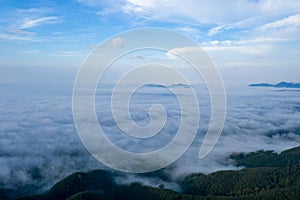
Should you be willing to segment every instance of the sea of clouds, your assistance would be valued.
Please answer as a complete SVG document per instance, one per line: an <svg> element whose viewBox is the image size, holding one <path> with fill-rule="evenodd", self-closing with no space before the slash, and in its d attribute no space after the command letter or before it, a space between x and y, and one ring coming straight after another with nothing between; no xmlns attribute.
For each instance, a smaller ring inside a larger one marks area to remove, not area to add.
<svg viewBox="0 0 300 200"><path fill-rule="evenodd" d="M82 144L74 126L72 111L72 95L17 95L9 94L0 96L0 188L16 190L19 194L41 192L47 190L55 183L70 174L77 171L86 171L99 168L110 170L92 157ZM234 165L233 161L228 158L232 152L249 152L262 149L279 151L300 145L300 136L294 131L300 127L300 90L287 90L268 88L253 88L245 86L227 88L227 109L225 126L219 141L208 156L200 160L197 156L207 129L210 117L210 102L208 93L203 86L198 94L201 116L199 129L196 138L191 146L180 159L166 168L164 172L169 175L171 180L163 180L159 177L149 176L141 176L137 174L124 174L116 179L120 183L127 183L138 181L148 185L157 186L163 182L168 189L181 190L172 180L194 172L208 173L223 169L237 169ZM109 93L97 94L95 100L98 120L112 142L124 149L135 152L148 152L162 147L172 140L177 130L180 117L179 103L174 95L165 88L157 87L144 87L134 95L130 104L130 111L132 118L137 124L146 125L149 121L148 108L153 104L162 104L166 110L167 118L165 125L159 134L149 139L138 139L130 137L122 132L117 126L113 119L109 105ZM271 134L278 130L288 130L285 134Z"/></svg>

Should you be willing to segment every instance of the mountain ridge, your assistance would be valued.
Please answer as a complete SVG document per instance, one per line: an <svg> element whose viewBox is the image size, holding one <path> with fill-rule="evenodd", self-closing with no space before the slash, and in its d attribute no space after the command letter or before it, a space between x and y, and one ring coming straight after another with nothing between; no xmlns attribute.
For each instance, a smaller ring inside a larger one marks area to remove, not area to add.
<svg viewBox="0 0 300 200"><path fill-rule="evenodd" d="M134 183L127 185L117 184L114 179L115 173L102 170L94 170L86 173L82 172L75 173L58 182L48 191L40 195L30 196L19 198L19 200L52 200L56 199L79 200L83 200L88 199L92 200L109 199L145 199L149 200L160 199L234 199L297 199L300 195L300 146L283 151L279 155L273 151L260 151L249 153L235 153L230 156L237 166L245 166L246 168L239 170L228 170L218 171L207 175L199 173L191 174L175 181L183 188L181 193L166 189L162 183L158 188L154 187L146 186L140 183ZM270 164L270 159L275 161Z"/></svg>
<svg viewBox="0 0 300 200"><path fill-rule="evenodd" d="M283 81L276 84L264 83L254 83L247 85L250 87L268 87L283 88L300 88L300 83L287 82Z"/></svg>

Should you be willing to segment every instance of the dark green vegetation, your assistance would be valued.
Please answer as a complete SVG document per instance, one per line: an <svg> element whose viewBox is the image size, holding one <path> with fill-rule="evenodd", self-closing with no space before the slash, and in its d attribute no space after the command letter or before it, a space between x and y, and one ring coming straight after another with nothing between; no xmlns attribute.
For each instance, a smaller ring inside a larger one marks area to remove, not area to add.
<svg viewBox="0 0 300 200"><path fill-rule="evenodd" d="M296 147L291 149L284 151L279 154L278 154L273 151L260 151L246 154L244 153L235 154L231 155L231 159L235 160L237 166L244 166L248 168L259 167L285 167L286 165L297 164L300 160L300 147Z"/></svg>
<svg viewBox="0 0 300 200"><path fill-rule="evenodd" d="M56 184L47 192L36 196L20 198L24 200L52 200L56 199L81 200L116 199L143 199L147 200L166 199L193 199L197 200L212 199L293 199L299 199L300 195L300 146L277 154L272 151L260 151L253 153L245 154L243 153L231 155L231 157L239 165L247 166L247 168L237 171L230 170L224 171L219 171L208 175L198 174L193 174L176 181L182 187L182 192L178 193L164 188L163 184L157 188L146 186L139 183L134 183L130 185L119 185L115 183L114 178L115 174L101 170L97 170L86 173L81 172L73 174ZM169 177L165 176L161 171L156 174L167 181ZM144 176L155 176L156 172L143 175Z"/></svg>

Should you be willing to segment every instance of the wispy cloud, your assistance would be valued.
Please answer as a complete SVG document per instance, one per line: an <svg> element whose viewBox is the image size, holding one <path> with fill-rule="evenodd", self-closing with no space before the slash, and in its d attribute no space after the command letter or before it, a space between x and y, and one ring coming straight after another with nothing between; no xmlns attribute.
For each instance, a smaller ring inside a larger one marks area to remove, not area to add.
<svg viewBox="0 0 300 200"><path fill-rule="evenodd" d="M161 20L165 20L171 18L184 18L188 20L203 24L213 23L216 24L226 23L230 23L248 18L255 13L259 14L261 5L263 3L252 1L246 1L242 2L238 0L234 0L232 3L224 5L222 1L218 0L207 1L199 0L178 1L166 0L159 1L153 0L146 1L140 0L126 0L124 5L122 6L124 13L138 15L141 17L148 18L148 17L152 18L152 15L159 16ZM222 6L218 5L222 4Z"/></svg>
<svg viewBox="0 0 300 200"><path fill-rule="evenodd" d="M51 56L66 57L82 57L85 55L78 51L61 51L63 52L58 52L54 54L51 54Z"/></svg>
<svg viewBox="0 0 300 200"><path fill-rule="evenodd" d="M216 51L237 53L239 54L244 53L250 55L262 55L268 52L272 49L270 45L262 44L258 45L254 45L256 46L250 45L241 45L219 46L212 46L204 47L205 50L209 52L214 52Z"/></svg>
<svg viewBox="0 0 300 200"><path fill-rule="evenodd" d="M61 19L59 17L55 16L51 16L47 17L43 17L35 19L25 19L23 23L20 25L20 29L25 29L34 27L45 24L51 24L60 23L61 21Z"/></svg>
<svg viewBox="0 0 300 200"><path fill-rule="evenodd" d="M11 33L22 35L33 36L37 34L34 32L24 30L16 28L17 27L12 27L7 30Z"/></svg>
<svg viewBox="0 0 300 200"><path fill-rule="evenodd" d="M300 26L300 14L296 14L279 20L273 21L275 22L268 23L259 27L259 30L264 31L266 31L272 29L278 29L288 27Z"/></svg>
<svg viewBox="0 0 300 200"><path fill-rule="evenodd" d="M33 8L21 9L17 9L16 12L17 13L21 15L39 15L47 13L51 11L51 9L47 8L31 7Z"/></svg>
<svg viewBox="0 0 300 200"><path fill-rule="evenodd" d="M215 35L223 32L224 31L234 29L241 29L247 27L255 25L253 24L258 24L261 19L261 17L253 17L245 19L232 23L219 25L214 27L210 29L207 35L208 36L215 36Z"/></svg>
<svg viewBox="0 0 300 200"><path fill-rule="evenodd" d="M31 40L31 38L26 36L21 36L9 34L2 33L2 35L0 32L0 39L5 40L16 40L27 41Z"/></svg>
<svg viewBox="0 0 300 200"><path fill-rule="evenodd" d="M36 55L41 53L41 50L35 49L33 50L24 51L25 54L31 54Z"/></svg>
<svg viewBox="0 0 300 200"><path fill-rule="evenodd" d="M102 1L94 0L77 0L77 2L87 5L91 6L100 5L102 4L100 3L104 3Z"/></svg>
<svg viewBox="0 0 300 200"><path fill-rule="evenodd" d="M113 0L108 4L106 0L100 2L93 0L78 0L78 2L87 5L100 9L97 11L102 15L109 15L118 13L127 15L126 22L132 21L133 26L137 26L141 24L145 25L149 24L162 23L176 24L178 30L197 40L201 39L221 37L223 40L253 38L259 29L259 34L262 34L262 29L267 35L267 31L290 26L298 26L300 23L300 2L296 0L280 1L247 1L233 0L232 3L224 5L221 0L213 0L209 2L202 0L193 0L181 1L163 0L159 1L155 0L150 0L146 1L140 0L123 0L117 1ZM286 18L281 19L284 16L291 16ZM271 20L275 21L270 23Z"/></svg>
<svg viewBox="0 0 300 200"><path fill-rule="evenodd" d="M197 27L189 26L184 26L176 28L177 31L181 32L186 35L192 38L198 39L204 36L205 34L201 29L200 31Z"/></svg>

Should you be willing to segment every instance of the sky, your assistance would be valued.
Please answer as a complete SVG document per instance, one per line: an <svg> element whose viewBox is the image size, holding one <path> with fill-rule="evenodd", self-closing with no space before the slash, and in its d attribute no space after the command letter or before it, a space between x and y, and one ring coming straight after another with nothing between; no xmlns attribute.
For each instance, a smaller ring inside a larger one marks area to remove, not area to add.
<svg viewBox="0 0 300 200"><path fill-rule="evenodd" d="M225 3L220 0L205 1L199 0L176 1L172 0L83 0L54 1L46 0L39 1L31 0L18 1L11 0L1 0L0 17L0 69L2 74L4 69L16 67L15 72L20 68L40 67L44 68L48 67L58 71L66 68L77 69L89 53L97 44L114 35L130 29L146 27L158 27L171 29L179 32L191 38L204 48L220 70L225 81L232 80L250 82L263 81L267 82L290 81L298 81L300 61L298 57L300 50L300 2L296 0L233 0ZM11 77L6 76L0 79L7 79ZM11 75L12 79L17 78ZM28 75L28 79L33 78Z"/></svg>

